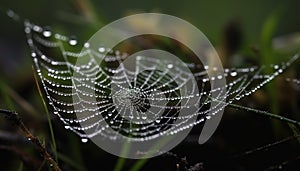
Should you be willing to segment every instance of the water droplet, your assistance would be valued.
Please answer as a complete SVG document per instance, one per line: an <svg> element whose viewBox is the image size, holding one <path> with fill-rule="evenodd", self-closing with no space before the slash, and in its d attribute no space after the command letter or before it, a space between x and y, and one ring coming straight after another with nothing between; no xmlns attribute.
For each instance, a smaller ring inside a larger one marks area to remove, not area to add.
<svg viewBox="0 0 300 171"><path fill-rule="evenodd" d="M173 68L173 64L168 64L167 67L169 68Z"/></svg>
<svg viewBox="0 0 300 171"><path fill-rule="evenodd" d="M75 46L77 44L77 40L75 39L70 39L69 42L70 45Z"/></svg>
<svg viewBox="0 0 300 171"><path fill-rule="evenodd" d="M70 129L70 126L66 125L65 128L66 129Z"/></svg>
<svg viewBox="0 0 300 171"><path fill-rule="evenodd" d="M28 138L28 141L31 141L31 138Z"/></svg>
<svg viewBox="0 0 300 171"><path fill-rule="evenodd" d="M87 138L83 138L80 140L84 143L88 142L88 139Z"/></svg>
<svg viewBox="0 0 300 171"><path fill-rule="evenodd" d="M36 53L34 52L32 52L31 55L32 57L36 57Z"/></svg>
<svg viewBox="0 0 300 171"><path fill-rule="evenodd" d="M27 41L28 44L31 45L33 44L33 42L31 38L30 37Z"/></svg>
<svg viewBox="0 0 300 171"><path fill-rule="evenodd" d="M10 10L8 10L7 13L8 16L12 18L13 18L15 14L14 11Z"/></svg>
<svg viewBox="0 0 300 171"><path fill-rule="evenodd" d="M58 65L58 62L56 61L51 61L51 64L54 65Z"/></svg>
<svg viewBox="0 0 300 171"><path fill-rule="evenodd" d="M33 30L37 32L41 32L42 30L43 29L39 26L35 25L33 26Z"/></svg>
<svg viewBox="0 0 300 171"><path fill-rule="evenodd" d="M19 16L13 11L12 10L8 10L7 12L7 16L17 21L18 19L19 21Z"/></svg>
<svg viewBox="0 0 300 171"><path fill-rule="evenodd" d="M233 77L237 76L237 72L235 71L233 71L229 74Z"/></svg>
<svg viewBox="0 0 300 171"><path fill-rule="evenodd" d="M280 67L278 65L274 65L274 69L278 69Z"/></svg>
<svg viewBox="0 0 300 171"><path fill-rule="evenodd" d="M141 56L137 56L136 59L137 60L141 60L143 58Z"/></svg>
<svg viewBox="0 0 300 171"><path fill-rule="evenodd" d="M26 34L29 34L31 31L32 30L28 27L24 27L26 28L24 30Z"/></svg>
<svg viewBox="0 0 300 171"><path fill-rule="evenodd" d="M50 37L52 34L53 33L49 30L44 30L43 32L43 36L46 37Z"/></svg>
<svg viewBox="0 0 300 171"><path fill-rule="evenodd" d="M98 51L101 53L105 52L105 48L103 47L99 47Z"/></svg>
<svg viewBox="0 0 300 171"><path fill-rule="evenodd" d="M84 42L84 47L87 48L91 47L90 46L90 45L87 41L85 44Z"/></svg>

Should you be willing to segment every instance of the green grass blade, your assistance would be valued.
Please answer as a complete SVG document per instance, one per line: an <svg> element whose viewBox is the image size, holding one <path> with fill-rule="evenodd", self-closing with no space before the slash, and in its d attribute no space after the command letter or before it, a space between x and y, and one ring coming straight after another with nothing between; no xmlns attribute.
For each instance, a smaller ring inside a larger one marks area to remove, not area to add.
<svg viewBox="0 0 300 171"><path fill-rule="evenodd" d="M35 82L37 86L39 95L40 95L42 102L44 108L47 116L50 132L52 141L53 149L55 160L58 164L58 160L57 149L56 142L53 129L51 119L47 105L43 97L43 95L39 85L37 77L34 71L34 76Z"/></svg>
<svg viewBox="0 0 300 171"><path fill-rule="evenodd" d="M0 80L0 89L3 96L4 100L6 104L10 110L15 111L15 108L14 104L12 100L7 92L7 87L1 79Z"/></svg>
<svg viewBox="0 0 300 171"><path fill-rule="evenodd" d="M69 157L61 153L58 153L58 158L65 163L69 165L78 171L86 171L86 169L80 164L75 161L74 161Z"/></svg>

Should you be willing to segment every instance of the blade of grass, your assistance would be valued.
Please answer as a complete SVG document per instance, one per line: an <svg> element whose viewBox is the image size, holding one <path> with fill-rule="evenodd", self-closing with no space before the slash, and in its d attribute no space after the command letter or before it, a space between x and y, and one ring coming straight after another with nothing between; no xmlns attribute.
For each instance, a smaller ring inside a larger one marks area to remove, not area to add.
<svg viewBox="0 0 300 171"><path fill-rule="evenodd" d="M32 67L34 75L35 82L40 96L47 116L50 132L52 141L53 149L55 160L57 163L58 161L57 149L56 142L53 129L50 115L48 109L47 105L43 97L43 95L40 88L36 74L33 67Z"/></svg>
<svg viewBox="0 0 300 171"><path fill-rule="evenodd" d="M69 157L61 153L58 153L58 158L65 163L69 165L75 169L79 171L86 171L86 170L83 166L75 161L74 161Z"/></svg>
<svg viewBox="0 0 300 171"><path fill-rule="evenodd" d="M4 82L0 79L0 88L2 92L4 99L9 108L9 109L14 110L16 109L12 108L14 106L14 102L15 102L23 109L29 114L37 118L40 118L40 116L36 109L21 96L14 90Z"/></svg>
<svg viewBox="0 0 300 171"><path fill-rule="evenodd" d="M24 167L23 161L21 161L19 167L18 166L18 171L22 171L23 169L23 165Z"/></svg>
<svg viewBox="0 0 300 171"><path fill-rule="evenodd" d="M121 171L125 163L126 159L127 158L119 157L116 166L115 164L115 169L114 167L113 171Z"/></svg>
<svg viewBox="0 0 300 171"><path fill-rule="evenodd" d="M121 171L125 163L126 159L127 158L120 157L119 158L116 165L114 169L114 171ZM122 148L121 155L121 156L125 156L127 155L129 150L130 150L130 145L132 144L128 143L124 143ZM129 126L132 127L132 125ZM129 137L131 136L130 134Z"/></svg>
<svg viewBox="0 0 300 171"><path fill-rule="evenodd" d="M143 156L146 157L137 161L139 162L136 162L134 166L129 170L131 171L138 171L147 163L149 159L148 156L152 155L152 152L151 151L155 151L155 149L158 149L166 144L172 140L173 139L169 136L165 137L161 140L152 146L150 150L149 150L150 152L147 153Z"/></svg>
<svg viewBox="0 0 300 171"><path fill-rule="evenodd" d="M0 80L0 89L2 94L4 98L4 100L6 104L10 110L15 110L15 108L14 104L12 100L8 94L7 91L7 87L1 79Z"/></svg>
<svg viewBox="0 0 300 171"><path fill-rule="evenodd" d="M145 165L148 160L149 159L140 159L139 161L135 163L135 165L129 170L132 171L138 171Z"/></svg>
<svg viewBox="0 0 300 171"><path fill-rule="evenodd" d="M78 138L77 136L72 134L73 135L68 136L68 145L70 149L70 152L66 154L69 156L72 156L72 160L78 165L80 165L83 170L86 170L83 158L84 155L82 155L81 150L81 149L77 147L81 146L80 141L79 143ZM60 158L59 155L58 157Z"/></svg>
<svg viewBox="0 0 300 171"><path fill-rule="evenodd" d="M262 54L262 61L264 65L270 65L276 63L276 62L272 56L274 56L274 50L272 42L272 38L274 34L277 24L278 26L279 19L283 11L283 9L281 8L277 10L268 18L263 27L261 38ZM279 108L278 94L277 91L276 86L276 82L272 82L267 85L266 86L268 95L270 99L271 109L272 113L278 114L280 109ZM272 122L275 133L280 133L282 129L282 127L278 122L274 121ZM290 124L288 124L288 125L294 134L294 135L298 135L300 131L294 125ZM268 67L265 73L268 74L272 73L272 68ZM297 140L298 140L300 144L300 140L299 137Z"/></svg>
<svg viewBox="0 0 300 171"><path fill-rule="evenodd" d="M294 125L289 123L288 125L292 131L294 135L295 136L300 135L300 132L298 128ZM300 137L297 138L298 143L300 143Z"/></svg>
<svg viewBox="0 0 300 171"><path fill-rule="evenodd" d="M280 15L278 10L276 10L268 17L263 26L261 36L261 57L262 55L261 62L262 64L267 66L275 63L274 57L274 53L272 43L272 39L278 23ZM272 113L279 113L278 96L276 89L276 82L270 82L266 87L267 92L269 99ZM273 129L275 134L281 133L282 131L280 123L276 121L272 121ZM272 69L271 67L267 67L264 72L266 73L264 74L270 74L272 73Z"/></svg>
<svg viewBox="0 0 300 171"><path fill-rule="evenodd" d="M98 26L102 26L103 24L103 19L100 19L91 3L89 0L77 0L73 1L75 5L85 18L93 24Z"/></svg>
<svg viewBox="0 0 300 171"><path fill-rule="evenodd" d="M126 160L126 158L120 157L119 158L116 165L114 169L114 171L121 171L123 167ZM125 143L122 148L121 155L121 156L125 156L128 152L130 148L130 143Z"/></svg>

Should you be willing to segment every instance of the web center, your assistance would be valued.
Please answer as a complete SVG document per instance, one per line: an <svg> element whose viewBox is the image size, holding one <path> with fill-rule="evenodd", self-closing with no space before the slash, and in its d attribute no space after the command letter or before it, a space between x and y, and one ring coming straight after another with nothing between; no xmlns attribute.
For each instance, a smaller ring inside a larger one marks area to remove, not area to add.
<svg viewBox="0 0 300 171"><path fill-rule="evenodd" d="M123 117L129 120L133 121L137 123L141 123L147 120L147 116L146 112L149 110L150 106L150 102L148 99L148 95L138 88L128 88L124 89L121 89L113 94L113 100L118 111L122 111Z"/></svg>

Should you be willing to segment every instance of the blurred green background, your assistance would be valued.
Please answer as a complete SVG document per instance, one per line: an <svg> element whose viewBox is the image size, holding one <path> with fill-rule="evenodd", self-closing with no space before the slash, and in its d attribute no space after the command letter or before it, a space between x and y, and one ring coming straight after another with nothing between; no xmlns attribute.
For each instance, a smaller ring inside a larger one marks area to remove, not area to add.
<svg viewBox="0 0 300 171"><path fill-rule="evenodd" d="M300 24L298 18L298 9L300 2L296 0L269 0L261 1L257 0L251 1L246 1L230 0L221 2L219 1L196 1L192 2L174 1L167 0L163 1L153 0L155 1L139 1L135 0L129 1L91 1L87 2L87 0L43 1L34 0L28 1L19 1L15 0L7 1L3 0L1 4L4 7L10 8L18 12L20 15L40 24L53 25L64 24L62 25L77 24L82 27L87 27L80 21L85 14L83 9L77 4L88 4L91 13L94 13L103 24L113 21L129 13L142 12L159 12L176 16L186 20L190 22L202 30L213 43L217 43L220 39L222 32L222 28L229 22L233 20L239 21L245 34L246 40L250 42L257 41L259 37L262 26L269 15L278 9L283 10L282 18L276 30L277 35L294 32L299 30Z"/></svg>

